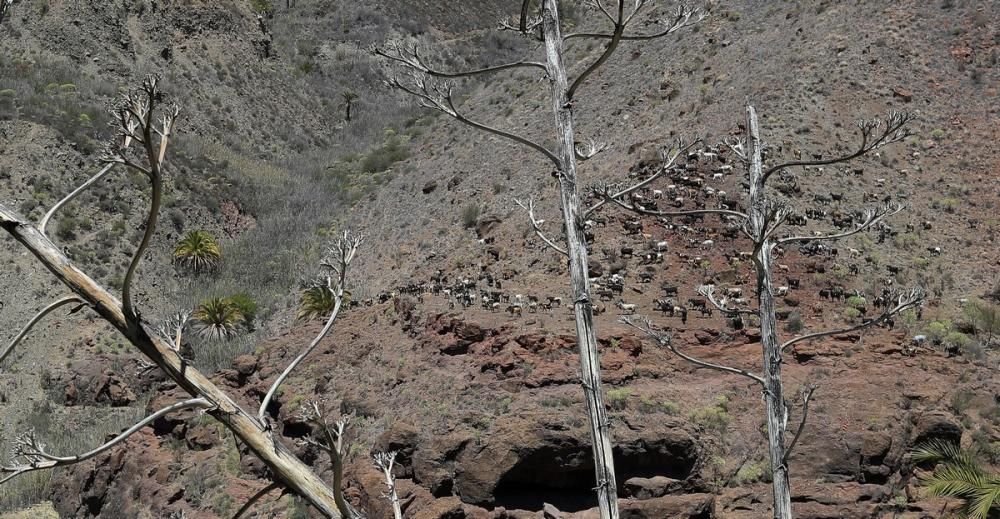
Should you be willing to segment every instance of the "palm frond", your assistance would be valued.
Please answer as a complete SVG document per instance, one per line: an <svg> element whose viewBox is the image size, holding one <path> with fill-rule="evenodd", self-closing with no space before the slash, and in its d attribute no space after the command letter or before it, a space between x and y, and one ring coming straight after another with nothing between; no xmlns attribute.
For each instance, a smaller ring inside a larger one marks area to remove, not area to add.
<svg viewBox="0 0 1000 519"><path fill-rule="evenodd" d="M174 260L179 264L196 272L201 272L215 268L221 259L221 249L211 234L202 230L198 230L190 232L178 242L174 250Z"/></svg>
<svg viewBox="0 0 1000 519"><path fill-rule="evenodd" d="M1000 477L994 476L987 481L985 485L977 490L976 494L968 505L969 511L969 517L972 519L989 519L992 512L1000 511Z"/></svg>
<svg viewBox="0 0 1000 519"><path fill-rule="evenodd" d="M225 298L211 298L201 303L192 315L195 322L193 327L201 338L219 340L232 338L237 335L240 325L246 320L238 308Z"/></svg>
<svg viewBox="0 0 1000 519"><path fill-rule="evenodd" d="M300 301L300 307L296 317L299 320L310 320L325 316L332 312L336 302L336 296L333 290L325 284L318 283L303 291Z"/></svg>

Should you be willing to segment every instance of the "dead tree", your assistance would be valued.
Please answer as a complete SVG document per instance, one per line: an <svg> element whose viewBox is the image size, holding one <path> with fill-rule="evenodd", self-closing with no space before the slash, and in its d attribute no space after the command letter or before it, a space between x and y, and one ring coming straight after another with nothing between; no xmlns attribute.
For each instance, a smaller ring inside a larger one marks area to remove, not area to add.
<svg viewBox="0 0 1000 519"><path fill-rule="evenodd" d="M761 375L748 370L706 362L679 350L671 341L669 334L655 328L648 320L623 318L623 322L636 328L685 360L699 366L747 377L760 386L765 399L769 459L772 470L773 514L774 519L792 519L788 463L789 456L803 431L808 413L808 406L816 387L808 384L801 397L801 418L790 442L786 442L790 405L785 401L781 372L784 352L798 342L857 331L886 321L903 311L920 306L926 298L922 289L893 294L884 312L875 318L847 328L810 333L779 342L775 311L772 260L775 247L789 244L836 240L866 231L901 210L901 206L888 204L867 210L864 219L851 230L806 236L778 236L792 209L767 189L766 181L775 173L795 167L816 166L847 162L879 148L903 139L908 135L904 127L911 117L907 114L892 113L884 121L876 119L859 123L861 144L854 152L826 160L788 162L765 168L763 162L764 146L760 138L757 116L753 106L746 104L746 138L727 143L747 169L747 213L713 208L667 212L647 209L630 202L627 197L636 187L614 192L605 186L595 188L595 194L605 203L611 203L639 214L669 217L710 214L719 215L741 230L750 240L753 248L751 254L755 273L757 308L752 310L729 306L726 297L717 297L714 285L702 286L697 289L711 304L727 316L757 315L760 321L763 358ZM644 186L663 175L661 171L637 185Z"/></svg>
<svg viewBox="0 0 1000 519"><path fill-rule="evenodd" d="M699 10L681 6L652 33L633 33L628 30L652 2L648 0L593 0L589 2L598 16L611 23L608 31L564 33L557 0L543 0L536 16L532 17L531 0L523 0L518 23L501 22L501 29L510 30L540 41L545 60L524 60L462 72L451 72L438 69L424 59L415 46L395 43L373 48L374 53L384 58L391 68L387 82L389 86L401 90L418 99L424 106L440 111L469 126L508 139L537 151L551 164L559 191L565 247L556 246L554 241L544 236L533 213L533 202L527 204L532 225L540 238L554 250L568 257L571 289L581 367L581 374L587 408L594 457L598 505L602 519L618 518L617 489L609 424L603 399L598 348L593 320L591 285L588 276L588 252L584 234L584 213L580 201L581 191L576 162L589 159L605 147L593 142L588 149L577 148L573 109L577 94L588 78L609 60L623 41L641 41L663 37L699 22L705 15ZM518 69L538 70L548 79L550 105L556 141L554 150L524 136L469 119L454 102L451 88L434 82L438 79L453 79ZM607 43L603 52L571 80L564 56L565 46L573 40L595 40Z"/></svg>
<svg viewBox="0 0 1000 519"><path fill-rule="evenodd" d="M87 308L109 323L169 378L190 394L192 398L160 409L104 444L86 453L64 456L48 452L44 444L30 431L18 436L11 461L0 465L0 484L28 472L78 463L108 451L157 418L180 409L200 409L226 426L271 470L276 485L305 499L326 517L353 519L359 515L343 498L340 477L335 461L336 480L333 485L326 483L282 444L265 414L268 404L280 385L330 330L342 307L347 270L362 241L361 237L345 232L324 263L336 276L326 278L335 294L335 307L322 331L273 383L257 413L245 410L183 357L180 346L186 318L182 317L159 331L142 318L131 297L131 288L139 264L152 238L159 214L164 159L179 110L175 107L157 117L160 95L155 78L148 77L141 89L128 94L115 114L120 133L104 159L108 165L119 164L145 175L152 184L151 204L141 242L128 267L120 300L76 266L44 233L44 225L56 210L82 190L77 189L57 204L37 226L0 203L0 226L29 251L72 293L43 308L0 354L0 360L9 356L37 322L62 305L77 304L71 312ZM85 183L84 188L106 173L107 168Z"/></svg>

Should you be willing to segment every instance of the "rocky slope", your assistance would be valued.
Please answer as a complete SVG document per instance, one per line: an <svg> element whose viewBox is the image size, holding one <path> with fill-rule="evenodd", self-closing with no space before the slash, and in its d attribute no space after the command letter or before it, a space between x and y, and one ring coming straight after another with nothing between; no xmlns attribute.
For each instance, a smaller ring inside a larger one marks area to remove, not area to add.
<svg viewBox="0 0 1000 519"><path fill-rule="evenodd" d="M482 29L509 6L501 2L469 4L463 16L452 16L437 3L390 3L354 10L335 3L299 1L259 23L248 5L233 2L127 3L127 8L62 2L20 5L3 39L4 48L78 65L87 102L107 102L117 87L100 87L102 77L119 86L138 73L162 68L186 111L181 163L198 176L178 197L189 221L223 232L226 218L206 200L233 200L265 227L272 215L243 186L289 194L273 186L312 178L320 196L286 210L289 215L320 214L307 227L312 251L280 258L293 271L265 289L290 294L320 244L314 230L333 222L362 229L369 237L354 274L357 296L376 300L347 313L307 367L293 377L272 414L284 439L324 472L327 460L302 440L309 430L296 416L301 405L314 399L333 414L353 415L349 496L379 518L389 513L369 452L400 450L399 482L409 517L590 517L591 466L569 314L564 306L518 315L456 305L444 294L376 296L445 275L449 281L503 279L503 294L566 299L565 265L535 239L512 199L534 197L544 219L556 221L557 201L547 170L531 154L438 117L404 130L410 157L365 189L349 213L319 210L325 199L342 196L320 173L346 151L365 152L387 125L403 132L407 101L378 89L358 48L386 36L409 34L448 45L442 57L457 66L505 58L528 44L491 40ZM927 285L933 296L919 320L899 320L896 329L841 336L796 347L787 360L789 396L809 383L819 384L808 425L791 461L798 517L935 517L946 503L928 499L915 487L906 453L918 442L939 437L987 447L1000 440L995 352L911 346L911 337L935 322L964 320L959 300L981 297L998 279L995 208L1000 196L1000 155L989 144L997 139L998 26L988 2L766 3L745 1L720 4L697 30L646 45L627 45L583 90L577 107L581 137L610 141L614 147L584 165L586 181L621 181L647 170L673 138L703 135L708 143L739 132L744 97L754 100L777 161L800 152L831 155L852 146L853 121L892 109L916 112L915 137L847 167L799 172L788 198L800 208L848 212L870 192L910 205L890 222L896 234L879 244L875 233L852 238L835 256L785 252L781 280L800 280L781 306L799 314L808 330L845 325L845 302L824 300L819 291L834 286L876 294L884 282ZM769 496L760 431L760 396L741 379L691 367L616 322L617 307L607 300L598 321L624 508L630 517L745 518L766 516ZM130 440L126 448L57 474L51 488L55 508L65 517L228 516L267 481L263 468L213 422L194 415L177 415ZM4 416L22 416L50 396L69 406L62 419L124 406L156 408L183 396L155 375L136 376L134 356L107 353L101 328L76 316L40 331L14 373L5 369L3 393L18 396L0 404ZM695 296L693 287L709 279L750 292L746 262L730 262L747 244L722 237L723 227L709 220L685 235L644 219L645 236L625 234L622 212L606 207L594 232L593 262L627 277L622 299L652 316L661 285L678 287L678 302ZM47 191L65 192L95 158L79 136L54 128L59 122L28 114L1 124L4 201L35 199L38 170L49 171ZM472 116L545 141L550 132L542 83L527 73L468 85L462 109ZM215 376L251 407L271 379L319 328L292 324L278 296L265 339ZM653 318L672 330L676 344L706 359L753 369L759 362L759 338L752 329L734 330L723 318L694 316ZM44 275L8 241L2 253L23 270L5 272L3 322L22 323L34 307L12 303L49 293ZM147 288L149 306L165 313L189 283L178 275ZM259 505L258 516L303 516L302 503L276 494ZM344 124L338 97L345 86L361 92L362 123ZM666 261L648 265L619 251L668 241ZM180 229L166 230L148 272L169 269L169 244ZM738 197L741 176L728 172L711 186ZM572 48L569 58L581 64L598 55L599 45ZM248 239L232 264L261 263ZM490 53L462 59L466 41L489 44ZM93 255L94 268L127 260L128 247L119 248L115 262ZM721 163L700 163L691 170L708 178ZM134 203L125 228L135 227L143 204ZM138 181L118 197L127 200L143 190ZM830 220L808 224L802 232L825 229ZM845 200L825 206L822 198L833 192Z"/></svg>

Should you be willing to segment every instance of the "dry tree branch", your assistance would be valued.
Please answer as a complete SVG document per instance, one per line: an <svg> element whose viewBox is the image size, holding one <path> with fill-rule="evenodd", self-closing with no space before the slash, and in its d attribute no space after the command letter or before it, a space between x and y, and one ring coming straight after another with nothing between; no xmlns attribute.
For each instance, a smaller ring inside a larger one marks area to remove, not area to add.
<svg viewBox="0 0 1000 519"><path fill-rule="evenodd" d="M375 55L386 59L391 63L437 78L452 79L492 73L515 68L537 68L546 71L545 64L524 60L466 71L448 72L432 68L420 55L416 45L407 45L399 41L388 41L383 48L373 44L369 50Z"/></svg>
<svg viewBox="0 0 1000 519"><path fill-rule="evenodd" d="M183 334L186 329L191 317L191 311L184 311L176 314L165 320L158 330L163 338L168 339L174 350L180 354L182 345Z"/></svg>
<svg viewBox="0 0 1000 519"><path fill-rule="evenodd" d="M902 204L889 204L879 207L866 209L864 220L853 229L847 231L836 233L821 234L816 236L794 236L778 239L776 245L782 245L794 242L805 242L827 240L834 240L847 237L868 230L883 220L900 212L905 208Z"/></svg>
<svg viewBox="0 0 1000 519"><path fill-rule="evenodd" d="M775 172L792 167L801 166L817 166L835 164L852 160L878 148L904 139L912 133L904 126L914 119L913 115L906 112L893 112L889 113L885 119L874 118L869 120L862 120L857 123L861 139L860 145L855 152L846 155L824 160L802 161L788 162L774 166L764 171L761 182L765 182Z"/></svg>
<svg viewBox="0 0 1000 519"><path fill-rule="evenodd" d="M654 329L650 320L644 317L639 318L643 324L642 325L636 324L632 318L628 316L621 316L618 321L638 330L656 341L659 346L668 348L672 353L693 364L706 368L739 375L746 377L761 385L761 387L766 387L764 379L758 375L742 369L708 362L694 357L679 350L672 342L672 338L669 334Z"/></svg>
<svg viewBox="0 0 1000 519"><path fill-rule="evenodd" d="M517 199L513 199L515 203L527 211L530 222L536 235L547 245L552 249L561 254L568 256L567 251L557 245L543 233L541 226L545 221L536 219L534 212L534 200L529 198L528 203L526 204Z"/></svg>
<svg viewBox="0 0 1000 519"><path fill-rule="evenodd" d="M156 225L162 200L162 166L174 122L179 114L179 109L176 105L168 113L163 115L160 121L160 128L155 128L155 112L157 100L160 95L157 85L158 80L153 76L147 76L140 91L127 93L123 106L118 109L119 131L126 145L131 139L140 143L145 151L145 167L128 156L128 148L124 146L109 150L105 160L109 164L119 163L141 172L149 177L152 187L150 208L145 224L143 237L132 258L124 278L122 292L122 301L124 314L131 319L137 319L138 315L133 306L131 287L134 276L140 262L151 241ZM159 144L153 142L154 133L159 137Z"/></svg>
<svg viewBox="0 0 1000 519"><path fill-rule="evenodd" d="M612 194L606 186L599 186L592 190L594 195L600 200L584 212L584 218L588 217L598 209L609 202L613 202L622 198L650 184L660 178L671 170L680 156L701 142L701 138L696 138L686 145L683 146L678 142L670 154L665 149L661 154L662 163L659 169L651 176L629 187Z"/></svg>
<svg viewBox="0 0 1000 519"><path fill-rule="evenodd" d="M252 507L255 503L274 490L282 487L282 484L278 482L272 482L260 490L248 499L248 501L233 515L232 519L238 519Z"/></svg>
<svg viewBox="0 0 1000 519"><path fill-rule="evenodd" d="M702 21L708 15L702 9L689 7L682 5L675 11L673 19L668 22L661 31L647 34L623 34L618 38L622 41L643 41L655 39L669 35L679 30L696 24ZM616 34L610 33L581 32L568 34L563 37L564 41L576 38L607 39L613 39ZM642 7L648 2L641 0L638 6L629 17L630 19L635 16Z"/></svg>
<svg viewBox="0 0 1000 519"><path fill-rule="evenodd" d="M322 436L322 441L318 441L310 437L305 438L306 443L313 445L329 454L333 472L333 486L335 502L344 519L360 519L364 516L347 502L343 494L343 476L345 456L344 445L345 430L350 421L350 417L342 417L331 426L327 421L317 402L311 402L302 409L301 419L320 429Z"/></svg>
<svg viewBox="0 0 1000 519"><path fill-rule="evenodd" d="M895 296L896 304L894 307L888 309L877 317L873 319L864 321L857 325L845 328L813 333L799 336L789 340L782 344L781 349L783 352L793 345L799 342L830 336L843 334L861 330L884 322L896 315L909 309L918 307L922 305L926 298L926 294L924 290L920 288L914 288L905 293L899 294Z"/></svg>
<svg viewBox="0 0 1000 519"><path fill-rule="evenodd" d="M648 210L637 206L633 204L629 204L619 199L611 198L610 195L605 195L606 200L619 206L627 210L643 215L672 218L689 216L704 215L711 215L728 216L745 221L749 218L745 214L740 212L726 209L703 209L693 210L671 211Z"/></svg>
<svg viewBox="0 0 1000 519"><path fill-rule="evenodd" d="M578 77L574 80L567 91L566 97L571 103L574 98L576 91L592 73L602 66L611 56L617 48L622 38L624 32L628 23L624 14L624 8L625 0L617 0L618 7L614 16L605 8L600 0L594 0L601 11L613 21L614 25L614 30L611 38L603 53L599 56L597 60L582 71ZM636 10L638 10L638 4Z"/></svg>
<svg viewBox="0 0 1000 519"><path fill-rule="evenodd" d="M72 303L80 303L81 306L85 305L84 301L78 297L74 296L66 296L50 304L41 310L28 321L17 336L16 335L0 355L0 364L11 354L17 345L44 316L61 306ZM70 311L73 313L79 310L79 307Z"/></svg>
<svg viewBox="0 0 1000 519"><path fill-rule="evenodd" d="M610 147L607 143L594 141L594 139L590 139L585 147L581 152L581 146L579 145L574 146L574 153L578 161L582 162L588 160L605 151Z"/></svg>
<svg viewBox="0 0 1000 519"><path fill-rule="evenodd" d="M54 205L43 217L38 226L39 230L44 234L46 233L46 227L49 221L58 210L72 200L89 187L101 179L112 170L114 165L118 161L110 161L100 171ZM137 120L126 111L124 115L116 112L112 114L119 118L122 125L122 129L121 133L122 141L118 151L129 149L138 124ZM166 149L161 147L161 156L160 160L162 163L163 158L162 149ZM125 157L119 153L120 156Z"/></svg>
<svg viewBox="0 0 1000 519"><path fill-rule="evenodd" d="M405 80L398 72L390 72L384 82L387 87L400 90L420 100L422 106L440 111L467 125L483 131L503 137L536 150L546 156L557 168L561 168L561 161L554 153L541 144L511 132L486 125L468 118L455 107L451 89L436 85L429 84L424 76L411 71L405 75Z"/></svg>
<svg viewBox="0 0 1000 519"><path fill-rule="evenodd" d="M148 416L111 440L92 450L81 454L69 456L56 456L49 453L45 450L46 446L36 437L33 430L29 430L16 439L11 455L11 465L0 466L0 474L10 474L0 480L0 485L22 474L33 471L69 465L88 460L110 449L124 441L133 434L162 416L181 409L196 408L208 409L215 406L205 398L194 398L167 406ZM19 464L17 463L19 459L23 461Z"/></svg>
<svg viewBox="0 0 1000 519"><path fill-rule="evenodd" d="M809 404L812 397L817 388L813 383L802 389L802 416L796 431L790 443L786 449L782 460L783 464L787 462L803 431L807 421L808 416Z"/></svg>
<svg viewBox="0 0 1000 519"><path fill-rule="evenodd" d="M747 309L731 308L727 306L727 298L717 299L715 295L715 285L702 285L697 288L697 292L704 297L716 308L727 317L731 317L741 315L757 315L758 312Z"/></svg>
<svg viewBox="0 0 1000 519"><path fill-rule="evenodd" d="M342 307L346 282L347 270L363 240L363 235L345 231L341 237L334 246L328 250L327 258L322 261L321 265L330 269L337 275L336 286L331 276L326 276L326 283L334 294L335 300L334 307L324 327L310 343L285 369L269 388L258 410L258 418L263 424L266 411L278 388L291 373L318 345L331 329L339 314Z"/></svg>
<svg viewBox="0 0 1000 519"><path fill-rule="evenodd" d="M393 510L393 519L403 519L402 507L396 491L395 476L393 473L393 469L397 452L392 450L391 452L379 452L373 455L374 463L377 468L382 472L385 478L388 490L382 496L390 500Z"/></svg>

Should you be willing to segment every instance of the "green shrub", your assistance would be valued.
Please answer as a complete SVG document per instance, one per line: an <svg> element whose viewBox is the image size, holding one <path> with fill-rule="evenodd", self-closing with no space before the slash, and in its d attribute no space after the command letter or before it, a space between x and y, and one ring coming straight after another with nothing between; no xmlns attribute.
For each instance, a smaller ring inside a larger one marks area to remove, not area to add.
<svg viewBox="0 0 1000 519"><path fill-rule="evenodd" d="M852 308L863 308L867 306L867 302L864 297L856 296L852 296L847 299L847 305Z"/></svg>
<svg viewBox="0 0 1000 519"><path fill-rule="evenodd" d="M769 460L761 460L751 463L745 464L738 470L733 482L740 486L751 484L763 481L770 481L771 469Z"/></svg>
<svg viewBox="0 0 1000 519"><path fill-rule="evenodd" d="M692 422L701 427L708 430L717 432L721 434L725 432L731 419L728 410L728 398L724 395L719 395L716 399L714 404L696 411L692 413L690 417Z"/></svg>
<svg viewBox="0 0 1000 519"><path fill-rule="evenodd" d="M225 298L225 302L237 309L242 316L244 325L249 331L253 330L254 322L257 316L258 306L257 302L252 298L246 294L240 293Z"/></svg>
<svg viewBox="0 0 1000 519"><path fill-rule="evenodd" d="M251 5L252 9L260 13L265 15L269 15L273 13L274 9L273 4L271 0L251 0Z"/></svg>
<svg viewBox="0 0 1000 519"><path fill-rule="evenodd" d="M77 220L72 216L67 216L59 220L56 233L59 238L63 240L72 240L76 238L76 232L78 225Z"/></svg>
<svg viewBox="0 0 1000 519"><path fill-rule="evenodd" d="M619 388L617 389L611 389L607 391L608 404L611 410L621 411L626 409L628 399L631 395L631 390L628 388Z"/></svg>
<svg viewBox="0 0 1000 519"><path fill-rule="evenodd" d="M173 256L176 262L186 268L190 269L196 273L211 270L217 267L221 258L221 249L211 234L203 230L196 230L188 233L175 247Z"/></svg>
<svg viewBox="0 0 1000 519"><path fill-rule="evenodd" d="M462 212L462 223L464 228L469 229L475 227L481 213L482 209L478 204L473 203L465 207Z"/></svg>
<svg viewBox="0 0 1000 519"><path fill-rule="evenodd" d="M785 325L785 330L790 333L797 333L801 332L804 328L804 324L802 319L801 312L795 311L790 313Z"/></svg>
<svg viewBox="0 0 1000 519"><path fill-rule="evenodd" d="M296 319L306 321L318 318L324 318L330 315L335 307L336 297L332 289L324 283L317 283L303 291L300 298L300 307L297 313Z"/></svg>
<svg viewBox="0 0 1000 519"><path fill-rule="evenodd" d="M845 319L853 321L861 316L861 312L857 309L852 307L849 307L844 310L843 315Z"/></svg>

